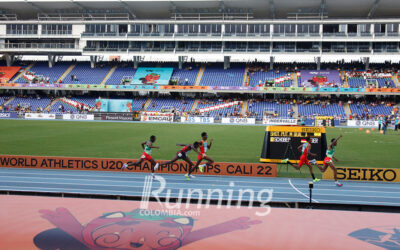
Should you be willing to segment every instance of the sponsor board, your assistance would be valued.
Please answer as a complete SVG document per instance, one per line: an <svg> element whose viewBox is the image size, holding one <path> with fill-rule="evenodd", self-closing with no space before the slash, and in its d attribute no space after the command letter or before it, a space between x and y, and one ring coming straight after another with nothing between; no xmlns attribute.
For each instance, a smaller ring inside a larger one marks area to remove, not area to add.
<svg viewBox="0 0 400 250"><path fill-rule="evenodd" d="M5 113L0 113L0 119L5 119L14 118L18 118L18 114L13 112L14 113L7 112Z"/></svg>
<svg viewBox="0 0 400 250"><path fill-rule="evenodd" d="M94 115L88 114L63 114L63 119L66 120L94 120Z"/></svg>
<svg viewBox="0 0 400 250"><path fill-rule="evenodd" d="M348 120L347 122L347 126L360 127L373 127L378 128L379 122L377 121L360 120L359 120Z"/></svg>
<svg viewBox="0 0 400 250"><path fill-rule="evenodd" d="M101 119L102 120L110 120L127 121L132 121L133 119L133 118L132 114L128 113L122 113L120 114L102 114Z"/></svg>
<svg viewBox="0 0 400 250"><path fill-rule="evenodd" d="M120 171L124 163L133 162L133 160L125 159L88 158L74 157L58 157L28 156L0 155L0 167L15 168L51 169L89 170L106 171ZM198 169L194 170L196 174L207 175L219 175L240 176L277 177L277 171L276 164L250 163L239 163L217 162L212 165L205 167L203 173L200 173ZM181 161L174 162L176 163L160 166L156 173L162 173L185 174L188 172L188 163ZM151 165L147 160L140 165L128 167L125 171L140 172L151 172ZM161 163L162 161L157 161Z"/></svg>
<svg viewBox="0 0 400 250"><path fill-rule="evenodd" d="M255 118L222 118L222 120L221 122L225 124L255 124Z"/></svg>
<svg viewBox="0 0 400 250"><path fill-rule="evenodd" d="M185 118L187 117L182 117L181 120L181 122L196 123L214 123L214 117L189 117Z"/></svg>
<svg viewBox="0 0 400 250"><path fill-rule="evenodd" d="M400 169L396 169L374 168L368 168L346 167L337 167L337 178L340 180L346 180L365 181L388 182L400 182ZM334 175L332 170L329 167L323 174L323 179L334 179Z"/></svg>
<svg viewBox="0 0 400 250"><path fill-rule="evenodd" d="M288 119L272 118L268 118L264 117L263 120L263 124L268 125L297 125L297 119Z"/></svg>
<svg viewBox="0 0 400 250"><path fill-rule="evenodd" d="M142 115L141 117L141 121L148 122L173 122L173 117L172 115L168 116L160 116L146 115Z"/></svg>
<svg viewBox="0 0 400 250"><path fill-rule="evenodd" d="M39 113L25 113L25 119L56 119L56 115L55 114Z"/></svg>

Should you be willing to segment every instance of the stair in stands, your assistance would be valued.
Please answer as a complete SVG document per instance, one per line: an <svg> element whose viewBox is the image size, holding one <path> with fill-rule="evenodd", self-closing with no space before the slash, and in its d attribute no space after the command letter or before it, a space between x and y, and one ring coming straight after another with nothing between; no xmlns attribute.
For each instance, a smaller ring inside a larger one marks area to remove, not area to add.
<svg viewBox="0 0 400 250"><path fill-rule="evenodd" d="M57 83L63 82L64 80L68 75L76 66L76 64L74 64L70 66L60 77L57 81Z"/></svg>
<svg viewBox="0 0 400 250"><path fill-rule="evenodd" d="M149 106L151 104L152 100L150 97L146 102L144 106L141 110L141 111L145 111Z"/></svg>
<svg viewBox="0 0 400 250"><path fill-rule="evenodd" d="M347 118L349 118L352 113L351 109L348 103L346 103L348 102L344 103L344 108Z"/></svg>
<svg viewBox="0 0 400 250"><path fill-rule="evenodd" d="M59 101L58 99L60 98L55 98L50 104L43 109L43 111L50 111L51 107Z"/></svg>
<svg viewBox="0 0 400 250"><path fill-rule="evenodd" d="M117 68L117 66L113 66L115 67L112 67L105 77L100 84L101 85L105 85L108 80L113 74Z"/></svg>
<svg viewBox="0 0 400 250"><path fill-rule="evenodd" d="M15 99L15 97L11 97L10 99L2 104L4 107L8 105L10 103Z"/></svg>
<svg viewBox="0 0 400 250"><path fill-rule="evenodd" d="M206 67L205 64L202 64L199 71L194 85L197 86L199 86L204 73Z"/></svg>
<svg viewBox="0 0 400 250"><path fill-rule="evenodd" d="M12 80L11 83L14 83L26 73L30 71L29 70L34 66L34 63L33 63L29 65L25 68L25 69Z"/></svg>
<svg viewBox="0 0 400 250"><path fill-rule="evenodd" d="M248 100L245 100L242 105L242 107L241 112L240 112L242 116L246 116L245 115L247 111L248 105Z"/></svg>
<svg viewBox="0 0 400 250"><path fill-rule="evenodd" d="M76 108L80 107L82 104L84 108L85 109L91 110L93 108L83 103L76 101L63 97L64 98L59 98L58 101L59 101L66 104Z"/></svg>
<svg viewBox="0 0 400 250"><path fill-rule="evenodd" d="M393 74L392 77L393 81L397 88L399 88L400 87L400 83L398 77L398 76L396 73L393 77Z"/></svg>
<svg viewBox="0 0 400 250"><path fill-rule="evenodd" d="M243 80L242 86L244 87L248 85L249 84L249 80L247 74L248 70L249 70L247 66L246 65L245 70Z"/></svg>
<svg viewBox="0 0 400 250"><path fill-rule="evenodd" d="M195 111L196 110L198 105L199 99L195 99L191 108L189 112L191 113Z"/></svg>

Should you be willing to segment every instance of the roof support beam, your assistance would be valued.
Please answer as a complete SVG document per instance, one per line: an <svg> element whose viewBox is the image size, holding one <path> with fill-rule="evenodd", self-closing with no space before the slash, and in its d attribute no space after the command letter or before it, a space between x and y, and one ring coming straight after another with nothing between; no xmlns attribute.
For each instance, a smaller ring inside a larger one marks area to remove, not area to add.
<svg viewBox="0 0 400 250"><path fill-rule="evenodd" d="M129 5L125 2L122 0L120 0L120 2L125 10L135 19L136 19L136 15L134 13L131 9Z"/></svg>
<svg viewBox="0 0 400 250"><path fill-rule="evenodd" d="M270 15L272 19L275 19L276 14L275 11L275 7L274 0L269 0L270 10Z"/></svg>
<svg viewBox="0 0 400 250"><path fill-rule="evenodd" d="M375 1L372 7L371 7L367 16L367 18L372 18L377 8L379 3L381 0L375 0Z"/></svg>
<svg viewBox="0 0 400 250"><path fill-rule="evenodd" d="M44 12L39 6L34 3L31 2L27 0L25 0L25 2L35 9L37 11L42 14L46 16L48 16L47 13Z"/></svg>
<svg viewBox="0 0 400 250"><path fill-rule="evenodd" d="M323 15L324 15L326 7L326 0L321 0L320 7L320 14Z"/></svg>

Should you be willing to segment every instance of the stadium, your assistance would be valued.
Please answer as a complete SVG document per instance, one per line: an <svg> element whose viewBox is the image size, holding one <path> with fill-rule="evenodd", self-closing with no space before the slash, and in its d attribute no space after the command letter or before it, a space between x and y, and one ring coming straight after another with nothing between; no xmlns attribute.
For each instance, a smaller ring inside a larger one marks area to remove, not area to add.
<svg viewBox="0 0 400 250"><path fill-rule="evenodd" d="M5 249L344 249L400 249L400 157L398 153L400 146L400 2L395 0L196 0L1 0L0 5L0 194L1 207L0 248Z"/></svg>

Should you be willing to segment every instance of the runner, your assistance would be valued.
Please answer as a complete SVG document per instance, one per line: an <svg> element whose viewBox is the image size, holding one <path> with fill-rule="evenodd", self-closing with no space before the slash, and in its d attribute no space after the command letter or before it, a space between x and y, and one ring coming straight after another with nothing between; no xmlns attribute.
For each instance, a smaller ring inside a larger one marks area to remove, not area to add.
<svg viewBox="0 0 400 250"><path fill-rule="evenodd" d="M308 159L308 155L317 156L316 154L312 153L311 152L311 138L307 136L306 141L303 145L299 145L298 149L302 154L299 161L298 165L291 163L290 163L288 158L281 161L281 163L287 163L291 165L296 169L298 170L305 164L308 166L313 180L313 182L319 182L320 180L314 176L311 164L312 164L316 165L323 173L323 169L321 165L316 164L316 160L314 159L310 161Z"/></svg>
<svg viewBox="0 0 400 250"><path fill-rule="evenodd" d="M160 165L166 165L171 164L175 162L180 159L181 159L188 163L189 164L188 168L188 172L185 176L187 180L190 180L190 178L194 178L194 176L190 174L192 172L190 172L194 165L188 156L188 153L192 150L198 154L200 157L201 155L201 153L197 150L200 145L200 143L196 141L192 144L175 144L178 146L183 146L183 148L179 151L177 153L172 160L163 163Z"/></svg>
<svg viewBox="0 0 400 250"><path fill-rule="evenodd" d="M205 166L210 165L214 163L214 160L210 157L206 155L207 150L211 148L213 140L211 138L209 143L207 142L208 136L206 132L203 132L201 135L202 139L200 142L200 151L201 155L198 155L197 158L197 162L194 168L190 170L190 173L195 170L198 165L200 171L201 172L203 172ZM202 161L202 160L206 160L208 162L205 164L199 165Z"/></svg>
<svg viewBox="0 0 400 250"><path fill-rule="evenodd" d="M151 169L152 173L151 174L154 179L154 171L156 171L158 169L159 165L160 164L156 163L151 155L153 147L154 148L160 149L159 148L158 146L153 146L153 144L156 140L156 136L152 135L149 140L142 143L141 144L142 147L144 151L141 156L138 162L125 163L121 169L122 170L126 169L129 166L137 166L141 164L144 160L146 160L150 161L151 165Z"/></svg>
<svg viewBox="0 0 400 250"><path fill-rule="evenodd" d="M324 160L324 164L323 173L329 167L333 170L334 174L334 177L336 186L340 187L344 185L340 183L339 183L337 179L337 171L335 165L333 164L333 160L338 161L337 158L334 157L335 147L337 146L337 142L341 137L342 139L342 135L341 134L338 138L334 139L331 140L331 143L326 152L326 156Z"/></svg>

